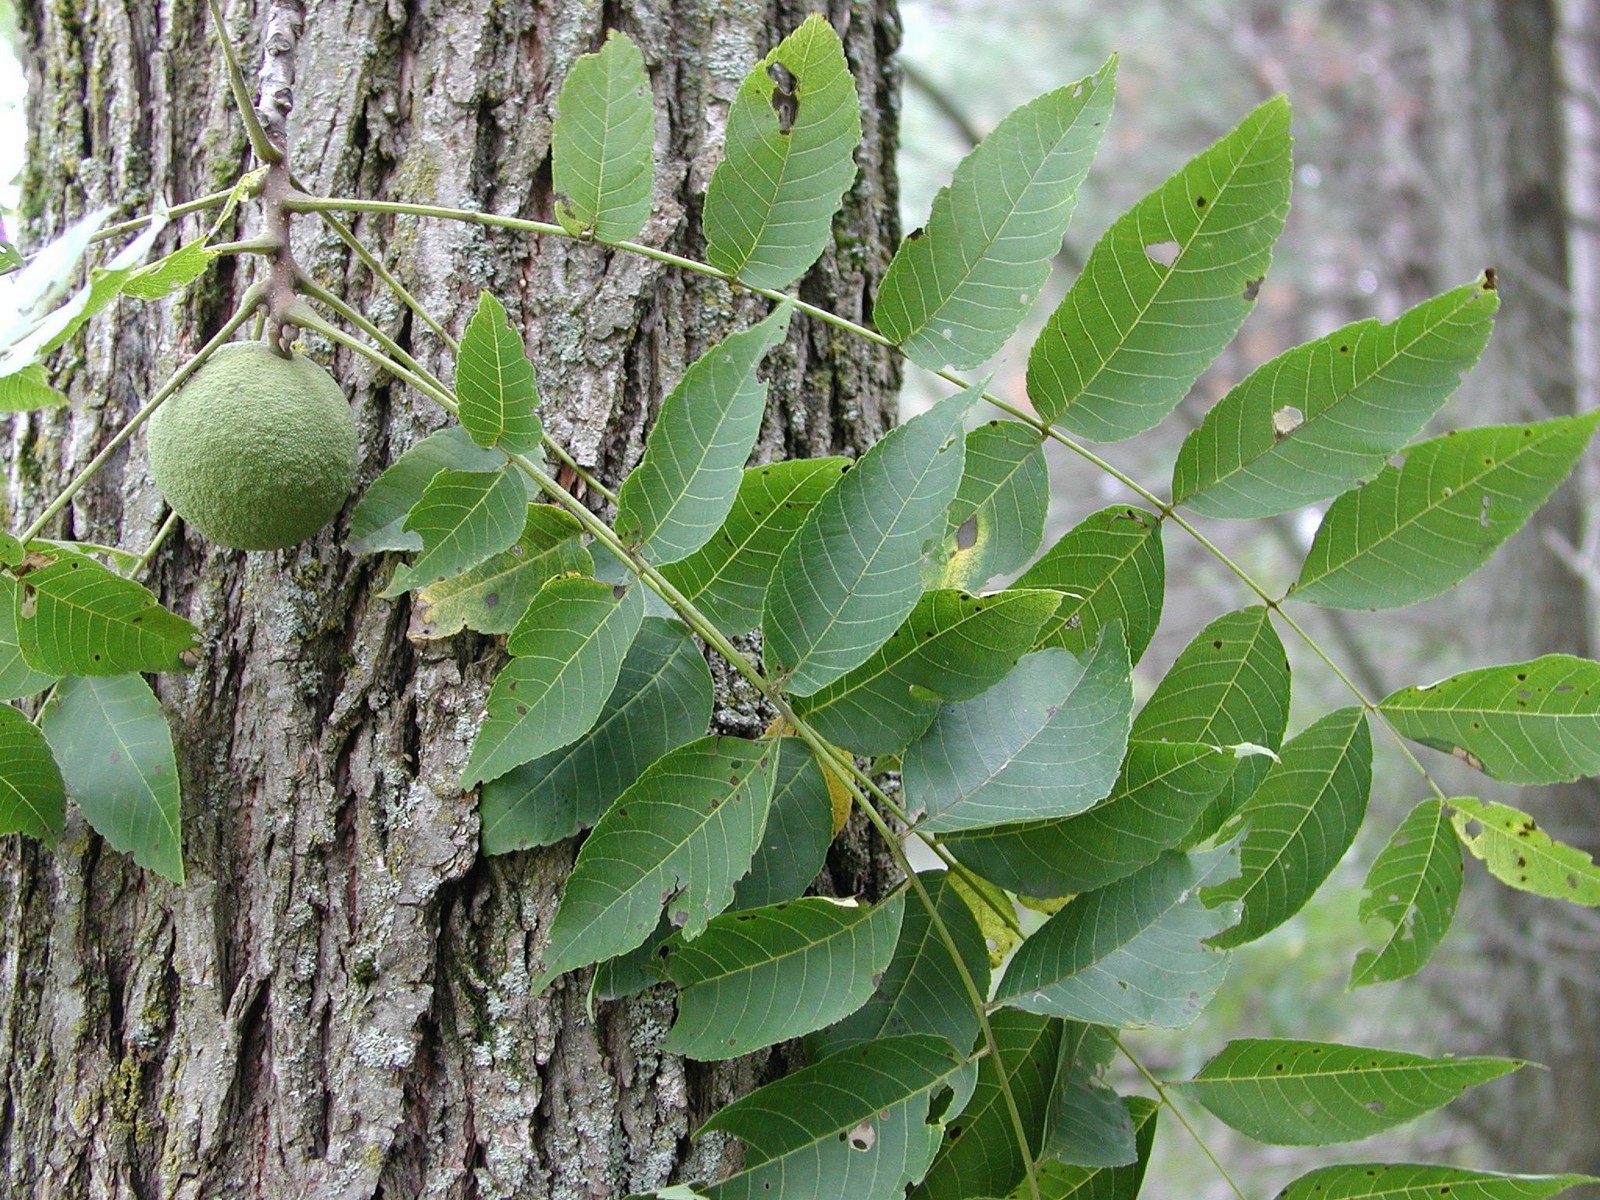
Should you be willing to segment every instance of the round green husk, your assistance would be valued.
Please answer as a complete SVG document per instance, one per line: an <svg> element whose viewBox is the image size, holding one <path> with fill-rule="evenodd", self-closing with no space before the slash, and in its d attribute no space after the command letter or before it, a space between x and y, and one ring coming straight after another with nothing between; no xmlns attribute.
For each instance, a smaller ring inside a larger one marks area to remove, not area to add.
<svg viewBox="0 0 1600 1200"><path fill-rule="evenodd" d="M343 507L354 483L357 437L349 403L333 378L317 364L299 354L285 360L262 342L237 342L220 347L183 387L152 415L148 425L148 452L153 479L169 504L189 524L220 545L247 550L272 550L303 541L328 523Z"/></svg>

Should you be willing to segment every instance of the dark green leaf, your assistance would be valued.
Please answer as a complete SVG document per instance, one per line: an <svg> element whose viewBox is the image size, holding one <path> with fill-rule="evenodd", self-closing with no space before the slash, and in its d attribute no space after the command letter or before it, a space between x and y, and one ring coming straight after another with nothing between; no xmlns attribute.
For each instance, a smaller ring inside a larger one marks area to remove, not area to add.
<svg viewBox="0 0 1600 1200"><path fill-rule="evenodd" d="M497 675L487 701L488 718L479 731L462 777L462 788L493 779L564 746L587 733L599 717L616 684L624 658L643 622L643 585L636 585L619 596L611 586L580 577L566 576L547 581L507 642L514 657Z"/></svg>
<svg viewBox="0 0 1600 1200"><path fill-rule="evenodd" d="M955 500L948 511L946 536L949 558L940 575L941 585L949 587L979 588L995 575L1019 571L1040 546L1049 505L1048 469L1042 441L1035 430L1021 422L995 420L967 433L963 477Z"/></svg>
<svg viewBox="0 0 1600 1200"><path fill-rule="evenodd" d="M1240 917L1240 905L1231 899L1207 908L1219 884L1238 873L1238 847L1231 845L1187 856L1169 852L1138 872L1100 890L1076 897L1021 945L1000 983L996 1000L1010 1007L1116 1027L1139 1023L1179 1029L1190 1024L1215 994L1226 972L1230 955L1211 943Z"/></svg>
<svg viewBox="0 0 1600 1200"><path fill-rule="evenodd" d="M1038 1166L1039 1200L1137 1200L1152 1149L1159 1108L1154 1102L1141 1097L1132 1097L1122 1101L1135 1128L1137 1159L1131 1164L1113 1167L1080 1167L1044 1160ZM1025 1182L1011 1193L1011 1200L1033 1200Z"/></svg>
<svg viewBox="0 0 1600 1200"><path fill-rule="evenodd" d="M777 744L712 736L678 747L654 762L603 816L582 847L555 918L545 954L546 972L533 989L540 992L555 976L581 966L628 952L648 937L665 906L674 926L691 939L731 902L735 881L747 871L765 826L779 757Z"/></svg>
<svg viewBox="0 0 1600 1200"><path fill-rule="evenodd" d="M524 528L527 503L526 492L520 476L509 468L496 473L442 469L427 484L421 499L405 519L404 530L420 535L424 547L409 566L399 566L383 595L392 598L412 589L448 580L465 572L514 545Z"/></svg>
<svg viewBox="0 0 1600 1200"><path fill-rule="evenodd" d="M1463 876L1461 848L1443 804L1434 798L1418 803L1373 862L1366 878L1358 915L1365 924L1377 921L1388 925L1381 948L1359 950L1351 975L1350 987L1397 980L1412 975L1426 964L1453 920Z"/></svg>
<svg viewBox="0 0 1600 1200"><path fill-rule="evenodd" d="M92 827L115 849L130 853L136 863L177 883L183 883L180 789L171 733L155 697L141 675L129 674L106 678L71 678L61 681L41 716L40 725L61 768L68 792Z"/></svg>
<svg viewBox="0 0 1600 1200"><path fill-rule="evenodd" d="M573 744L530 761L484 784L480 792L481 849L487 855L558 842L597 822L608 806L629 787L650 764L670 750L703 734L712 713L712 678L702 655L683 626L656 618L646 618L627 651L613 689L592 729Z"/></svg>
<svg viewBox="0 0 1600 1200"><path fill-rule="evenodd" d="M1487 342L1498 300L1490 284L1481 281L1427 300L1388 325L1367 319L1289 351L1256 370L1219 402L1184 442L1173 473L1174 500L1207 516L1256 517L1285 511L1335 495L1377 472L1388 457L1410 442L1454 390Z"/></svg>
<svg viewBox="0 0 1600 1200"><path fill-rule="evenodd" d="M1154 634L1161 615L1164 586L1164 555L1158 518L1140 509L1118 504L1094 513L1065 535L1014 583L1017 588L1050 588L1066 595L1053 621L1047 625L1040 646L1058 646L1079 655L1095 643L1102 629L1113 621L1123 622L1132 661L1137 663Z"/></svg>
<svg viewBox="0 0 1600 1200"><path fill-rule="evenodd" d="M537 453L541 447L542 428L534 411L540 403L532 364L526 356L521 335L510 325L505 307L488 291L481 291L478 305L464 332L458 353L455 388L459 409L459 420L475 442L482 447L496 447L511 453Z"/></svg>
<svg viewBox="0 0 1600 1200"><path fill-rule="evenodd" d="M943 534L946 509L954 498L962 475L964 454L962 421L977 392L971 387L887 433L817 504L783 550L766 594L762 624L766 663L793 695L810 695L860 664L908 617L921 594L923 569Z"/></svg>
<svg viewBox="0 0 1600 1200"><path fill-rule="evenodd" d="M53 843L59 835L64 823L66 794L62 776L43 733L23 714L8 704L0 704L0 834L24 833Z"/></svg>
<svg viewBox="0 0 1600 1200"><path fill-rule="evenodd" d="M775 784L762 844L751 862L750 871L735 885L734 909L760 907L800 897L822 869L834 835L832 801L823 768L809 747L798 738L783 738Z"/></svg>
<svg viewBox="0 0 1600 1200"><path fill-rule="evenodd" d="M1329 607L1378 609L1404 606L1438 595L1474 572L1540 507L1571 472L1600 420L1599 412L1523 426L1480 427L1458 431L1406 448L1404 465L1387 467L1370 483L1337 499L1324 516L1291 597Z"/></svg>
<svg viewBox="0 0 1600 1200"><path fill-rule="evenodd" d="M0 700L8 700L34 695L56 681L57 675L37 671L30 667L23 655L19 641L16 605L16 583L9 574L0 573Z"/></svg>
<svg viewBox="0 0 1600 1200"><path fill-rule="evenodd" d="M786 335L792 308L785 303L751 329L730 335L694 361L664 402L646 442L643 458L620 487L616 532L655 563L677 562L696 552L711 539L733 507L744 467L760 430L768 388L755 374L765 354Z"/></svg>
<svg viewBox="0 0 1600 1200"><path fill-rule="evenodd" d="M577 539L581 526L568 512L552 505L534 504L527 507L527 518L520 538L510 547L461 574L418 590L410 636L431 639L449 637L466 627L484 633L507 633L516 625L545 581L563 574L592 575L593 558Z"/></svg>
<svg viewBox="0 0 1600 1200"><path fill-rule="evenodd" d="M745 77L728 115L723 158L714 171L705 197L704 216L707 261L723 272L752 286L779 289L789 286L813 264L831 237L833 217L857 173L853 155L860 140L860 101L837 34L822 15L813 13Z"/></svg>
<svg viewBox="0 0 1600 1200"><path fill-rule="evenodd" d="M1208 899L1240 901L1244 911L1240 922L1217 939L1217 946L1232 947L1257 939L1299 911L1346 853L1363 819L1371 788L1372 752L1370 733L1363 709L1352 707L1329 713L1287 743L1256 793L1236 812L1234 820L1243 830L1240 875L1212 891Z"/></svg>
<svg viewBox="0 0 1600 1200"><path fill-rule="evenodd" d="M1092 163L1112 107L1116 62L1114 56L1098 73L1044 95L1010 112L956 168L951 184L937 192L927 225L900 245L879 287L873 311L874 324L913 361L931 370L975 367L999 351L1027 314L1044 281L1076 205L1077 190Z"/></svg>
<svg viewBox="0 0 1600 1200"><path fill-rule="evenodd" d="M902 764L904 788L911 813L925 812L920 829L941 833L1074 815L1108 796L1126 748L1133 699L1129 665L1119 626L1112 626L1099 646L1082 660L1056 648L1026 656L1002 681L974 699L942 708L929 730L907 750Z"/></svg>
<svg viewBox="0 0 1600 1200"><path fill-rule="evenodd" d="M1196 1101L1229 1126L1258 1141L1279 1145L1325 1145L1362 1139L1403 1124L1451 1102L1471 1088L1516 1070L1526 1064L1510 1059L1477 1057L1432 1059L1412 1053L1306 1041L1247 1039L1232 1041L1190 1081L1170 1083L1166 1087Z"/></svg>
<svg viewBox="0 0 1600 1200"><path fill-rule="evenodd" d="M1450 820L1463 844L1501 881L1519 890L1588 906L1600 906L1600 871L1588 853L1549 838L1527 814L1504 804L1485 803L1469 798L1452 798L1448 803L1453 810Z"/></svg>
<svg viewBox="0 0 1600 1200"><path fill-rule="evenodd" d="M1117 1050L1107 1029L1070 1021L1065 1025L1059 1062L1049 1101L1042 1158L1080 1167L1112 1167L1136 1164L1139 1157L1134 1123L1126 1105L1104 1078Z"/></svg>
<svg viewBox="0 0 1600 1200"><path fill-rule="evenodd" d="M557 196L555 217L569 233L612 241L635 239L650 214L654 172L654 112L652 95L640 50L626 34L612 28L599 52L580 56L570 70L560 92L552 128L552 184Z"/></svg>
<svg viewBox="0 0 1600 1200"><path fill-rule="evenodd" d="M1423 744L1453 754L1491 777L1505 782L1535 785L1569 781L1600 773L1600 663L1567 655L1548 655L1529 662L1488 667L1459 674L1434 684L1400 689L1384 699L1378 708L1400 733Z"/></svg>
<svg viewBox="0 0 1600 1200"><path fill-rule="evenodd" d="M353 553L364 554L387 550L412 551L424 548L421 536L404 528L406 519L438 472L446 468L465 471L498 472L507 466L504 453L477 446L463 427L453 426L428 436L406 451L372 483L352 514L348 547Z"/></svg>
<svg viewBox="0 0 1600 1200"><path fill-rule="evenodd" d="M1081 436L1100 441L1120 440L1152 427L1173 410L1211 360L1228 344L1251 309L1288 210L1291 166L1288 103L1280 96L1258 107L1240 125L1118 219L1092 250L1087 264L1033 346L1028 362L1028 393L1039 415Z"/></svg>

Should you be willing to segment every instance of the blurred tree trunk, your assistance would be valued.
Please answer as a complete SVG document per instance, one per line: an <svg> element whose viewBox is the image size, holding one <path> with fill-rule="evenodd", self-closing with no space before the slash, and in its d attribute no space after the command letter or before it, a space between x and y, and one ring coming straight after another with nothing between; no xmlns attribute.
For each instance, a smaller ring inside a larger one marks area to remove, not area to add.
<svg viewBox="0 0 1600 1200"><path fill-rule="evenodd" d="M583 978L536 996L529 989L573 847L480 859L475 796L455 787L500 649L484 638L412 643L406 604L376 597L388 564L343 553L336 528L301 548L244 556L180 534L157 557L153 585L205 634L204 659L192 676L159 679L182 762L188 884L175 888L107 849L74 815L60 847L0 840L0 1192L15 1197L615 1197L720 1165L728 1142L691 1148L687 1136L712 1107L771 1071L768 1058L702 1069L656 1051L672 1004L651 994L586 1016ZM658 104L656 212L643 239L697 254L699 205L740 76L814 4L590 3L577 0L319 0L300 48L290 156L312 189L550 218L550 106L571 62L618 25L641 45ZM430 310L458 334L484 286L507 302L538 365L548 428L612 481L635 461L653 408L693 356L766 305L715 282L593 247L422 220L366 217L355 226ZM202 0L21 0L32 148L25 202L35 240L99 203L139 211L227 186L248 163ZM58 379L74 400L69 414L17 419L7 435L7 513L23 522L225 318L249 270L225 260L184 297L155 306L125 304L62 354ZM865 137L835 246L804 283L805 297L861 320L897 233L893 154L898 112L889 58L900 36L893 0L826 4L860 82ZM892 361L799 319L787 347L772 357L773 400L760 451L766 457L864 449L890 420L898 373ZM440 412L350 355L307 340L350 392L360 426L363 484L443 419ZM163 517L136 438L49 532L141 548ZM447 353L314 218L298 219L300 261L448 379ZM872 892L884 866L861 838L830 861L835 884ZM716 718L723 731L757 733L767 720L746 695L724 694ZM252 65L262 0L231 0L226 16Z"/></svg>
<svg viewBox="0 0 1600 1200"><path fill-rule="evenodd" d="M1431 14L1436 80L1431 158L1439 188L1440 247L1451 283L1484 264L1498 267L1503 310L1494 340L1457 402L1460 423L1532 421L1577 411L1576 344L1569 242L1573 227L1564 181L1567 116L1558 51L1560 25L1557 0L1472 0L1435 5ZM1473 1094L1462 1105L1506 1170L1600 1172L1600 1150L1592 1115L1600 1110L1600 924L1588 910L1512 893L1472 868L1459 924L1477 940L1474 956L1437 976L1438 995L1463 1016L1470 1049L1525 1058L1547 1065ZM1582 575L1553 548L1580 543L1582 488L1568 485L1465 591L1459 627L1480 662L1510 662L1554 651L1593 656L1592 619ZM1500 794L1529 812L1557 839L1600 852L1600 787L1586 783ZM1445 773L1470 794L1491 794L1492 783Z"/></svg>

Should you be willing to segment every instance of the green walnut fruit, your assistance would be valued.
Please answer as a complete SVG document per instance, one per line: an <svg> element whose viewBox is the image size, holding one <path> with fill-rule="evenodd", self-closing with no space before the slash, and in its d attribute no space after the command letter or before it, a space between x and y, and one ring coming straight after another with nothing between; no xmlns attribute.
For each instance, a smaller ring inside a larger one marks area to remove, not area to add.
<svg viewBox="0 0 1600 1200"><path fill-rule="evenodd" d="M243 550L272 550L303 541L328 523L343 506L354 484L356 432L349 404L334 379L314 362L297 354L286 360L260 341L224 345L153 415L148 423L148 452L153 479L173 510L212 541Z"/></svg>

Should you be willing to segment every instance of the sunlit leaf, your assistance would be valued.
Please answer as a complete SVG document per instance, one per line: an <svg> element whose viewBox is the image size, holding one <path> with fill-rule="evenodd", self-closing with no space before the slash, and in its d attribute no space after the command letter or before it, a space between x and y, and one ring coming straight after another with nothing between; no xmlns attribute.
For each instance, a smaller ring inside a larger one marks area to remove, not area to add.
<svg viewBox="0 0 1600 1200"><path fill-rule="evenodd" d="M905 752L902 768L905 792L912 814L927 813L919 828L941 833L1072 815L1089 808L1109 795L1126 748L1132 704L1130 670L1119 627L1113 625L1099 646L1081 660L1057 648L1029 654L1000 682L972 700L943 707L927 732Z"/></svg>
<svg viewBox="0 0 1600 1200"><path fill-rule="evenodd" d="M1166 1087L1194 1100L1231 1127L1256 1140L1277 1145L1323 1145L1360 1140L1405 1123L1457 1099L1469 1089L1519 1069L1525 1064L1513 1059L1477 1057L1432 1059L1412 1053L1316 1042L1273 1039L1244 1039L1231 1042L1190 1081L1168 1083Z"/></svg>
<svg viewBox="0 0 1600 1200"><path fill-rule="evenodd" d="M14 373L0 378L0 412L20 412L46 408L62 407L68 404L68 397L51 385L44 367L39 364L31 364Z"/></svg>
<svg viewBox="0 0 1600 1200"><path fill-rule="evenodd" d="M767 388L755 375L762 357L787 334L791 307L784 304L753 328L728 336L694 361L665 400L650 432L642 460L626 478L620 492L616 527L618 534L658 564L687 558L712 538L732 508L763 417Z"/></svg>
<svg viewBox="0 0 1600 1200"><path fill-rule="evenodd" d="M1237 900L1244 906L1240 922L1217 939L1217 946L1236 946L1260 937L1299 911L1346 853L1364 817L1371 788L1373 749L1364 710L1351 706L1326 715L1283 746L1279 761L1273 765L1257 791L1234 815L1243 831L1240 874L1209 893L1209 900Z"/></svg>
<svg viewBox="0 0 1600 1200"><path fill-rule="evenodd" d="M1380 948L1359 950L1350 977L1351 988L1405 978L1423 968L1447 931L1455 913L1463 876L1462 850L1444 805L1435 798L1418 804L1393 834L1368 871L1358 916L1365 923L1377 922L1387 927Z"/></svg>
<svg viewBox="0 0 1600 1200"><path fill-rule="evenodd" d="M614 687L592 728L577 741L515 768L483 785L480 795L481 848L487 855L558 842L597 822L606 809L654 761L669 750L704 734L712 709L712 680L704 659L685 629L676 623L648 617L627 650Z"/></svg>
<svg viewBox="0 0 1600 1200"><path fill-rule="evenodd" d="M1081 436L1100 441L1120 440L1152 427L1170 413L1208 364L1230 341L1252 308L1287 213L1291 171L1288 103L1280 96L1256 108L1241 124L1118 219L1092 250L1088 261L1032 348L1028 365L1028 394L1040 416Z"/></svg>
<svg viewBox="0 0 1600 1200"><path fill-rule="evenodd" d="M1485 864L1495 877L1518 890L1589 906L1600 906L1600 871L1588 853L1551 839L1527 814L1506 805L1453 797L1448 803L1453 810L1450 820L1465 847Z"/></svg>
<svg viewBox="0 0 1600 1200"><path fill-rule="evenodd" d="M1060 594L1050 591L1007 591L979 597L955 589L924 592L907 620L868 660L824 688L796 702L796 712L833 744L865 756L897 753L928 727L942 700L970 700L1002 679L1032 646L1039 629L1060 604Z"/></svg>
<svg viewBox="0 0 1600 1200"><path fill-rule="evenodd" d="M532 364L526 356L522 336L510 325L505 307L489 291L481 291L477 308L462 336L457 361L455 387L461 424L480 447L496 447L511 453L534 453L540 449L542 430L535 410L540 403Z"/></svg>
<svg viewBox="0 0 1600 1200"><path fill-rule="evenodd" d="M29 666L23 655L18 636L16 602L16 583L9 574L0 573L0 700L8 700L34 695L56 681L57 675L38 671Z"/></svg>
<svg viewBox="0 0 1600 1200"><path fill-rule="evenodd" d="M1225 517L1267 516L1332 496L1377 473L1387 458L1407 444L1451 394L1487 342L1498 301L1492 285L1480 280L1422 303L1388 325L1366 319L1290 351L1257 369L1218 403L1185 441L1174 468L1173 493L1177 502L1206 515Z"/></svg>
<svg viewBox="0 0 1600 1200"><path fill-rule="evenodd" d="M557 195L555 217L569 233L612 241L631 240L638 235L650 213L654 173L654 118L653 99L640 50L626 34L611 28L599 52L580 56L570 69L557 100L551 135L553 188Z"/></svg>
<svg viewBox="0 0 1600 1200"><path fill-rule="evenodd" d="M506 468L506 458L502 452L477 446L463 427L451 426L427 437L411 447L373 482L352 513L348 546L353 553L364 554L387 550L412 551L423 549L422 536L405 528L406 518L441 469L494 473Z"/></svg>
<svg viewBox="0 0 1600 1200"><path fill-rule="evenodd" d="M1238 873L1238 847L1229 845L1188 856L1169 852L1131 876L1071 901L1020 946L1000 983L995 999L1008 1007L1116 1027L1141 1024L1185 1028L1211 1000L1226 974L1230 955L1211 943L1241 915L1239 902L1225 899L1210 908L1220 884Z"/></svg>
<svg viewBox="0 0 1600 1200"><path fill-rule="evenodd" d="M1049 505L1048 469L1042 441L1034 429L1017 421L993 420L966 434L964 474L956 498L948 510L946 539L951 551L939 579L943 587L979 588L995 575L1019 571L1040 547Z"/></svg>
<svg viewBox="0 0 1600 1200"><path fill-rule="evenodd" d="M747 632L760 622L763 599L782 550L823 495L837 483L850 464L846 458L830 457L784 461L745 469L732 508L721 528L695 554L661 567L661 573L690 601L731 636Z"/></svg>
<svg viewBox="0 0 1600 1200"><path fill-rule="evenodd" d="M184 669L183 656L198 645L199 633L191 623L161 607L154 595L136 582L119 576L88 557L54 545L32 543L28 562L38 564L23 575L16 590L15 612L18 641L29 668L48 675L114 676L139 671L152 672Z"/></svg>
<svg viewBox="0 0 1600 1200"><path fill-rule="evenodd" d="M102 678L68 678L60 682L41 716L40 725L61 768L68 794L97 832L115 849L129 853L135 862L177 883L183 883L180 789L171 733L157 700L140 674Z"/></svg>
<svg viewBox="0 0 1600 1200"><path fill-rule="evenodd" d="M1402 467L1385 467L1374 481L1337 499L1323 518L1291 597L1329 607L1377 609L1405 606L1442 593L1477 570L1547 500L1575 466L1600 419L1599 411L1525 426L1500 426L1465 429L1406 448Z"/></svg>
<svg viewBox="0 0 1600 1200"><path fill-rule="evenodd" d="M21 712L7 704L0 704L0 834L22 833L51 842L59 836L64 822L66 793L62 777L43 732Z"/></svg>
<svg viewBox="0 0 1600 1200"><path fill-rule="evenodd" d="M946 508L953 500L962 475L964 452L962 421L976 394L968 388L890 431L820 500L782 551L766 595L762 621L764 652L769 667L784 677L787 690L796 695L810 695L865 661L910 614L922 592L922 570L943 534Z"/></svg>
<svg viewBox="0 0 1600 1200"><path fill-rule="evenodd" d="M1438 1165L1354 1163L1319 1168L1301 1176L1281 1191L1274 1200L1432 1200L1443 1195L1453 1200L1544 1200L1586 1183L1600 1183L1600 1178L1575 1174L1538 1176L1498 1174Z"/></svg>
<svg viewBox="0 0 1600 1200"><path fill-rule="evenodd" d="M580 577L565 576L547 581L508 640L508 648L515 657L497 675L486 702L488 717L479 731L462 776L462 787L493 779L564 746L590 731L613 691L626 654L640 628L643 617L643 585L636 585L618 596L611 586Z"/></svg>
<svg viewBox="0 0 1600 1200"><path fill-rule="evenodd" d="M1404 688L1383 699L1378 708L1400 733L1423 744L1453 754L1491 777L1505 782L1535 785L1569 781L1600 773L1600 663L1567 655L1548 655L1529 662L1490 667L1464 672L1431 685Z"/></svg>
<svg viewBox="0 0 1600 1200"><path fill-rule="evenodd" d="M674 749L651 765L606 812L582 846L554 920L545 954L546 973L533 989L539 991L556 976L577 967L625 953L647 939L664 909L685 938L696 937L732 900L735 881L747 871L766 823L778 758L778 745L713 735Z"/></svg>
<svg viewBox="0 0 1600 1200"><path fill-rule="evenodd" d="M723 158L714 171L705 197L704 218L707 260L718 269L753 286L777 289L788 287L814 263L830 239L834 214L856 175L854 152L860 140L860 102L838 35L823 15L814 13L749 72L728 114Z"/></svg>
<svg viewBox="0 0 1600 1200"><path fill-rule="evenodd" d="M440 583L463 573L515 544L524 527L527 502L526 491L519 475L509 468L496 473L442 469L427 485L420 500L405 519L404 529L421 537L423 548L410 565L398 566L383 596L394 597L421 586Z"/></svg>
<svg viewBox="0 0 1600 1200"><path fill-rule="evenodd" d="M1079 655L1094 644L1105 625L1117 620L1123 624L1132 661L1136 664L1153 636L1162 612L1165 571L1160 521L1152 514L1123 504L1095 512L1066 534L1015 582L1018 588L1048 588L1064 593L1064 601L1045 630L1040 646L1058 646Z"/></svg>
<svg viewBox="0 0 1600 1200"><path fill-rule="evenodd" d="M879 286L873 310L875 326L915 363L931 369L976 367L997 352L1025 318L1045 279L1076 205L1077 190L1092 163L1112 107L1116 64L1115 56L1097 73L1012 110L957 167L951 183L937 193L927 225L902 242Z"/></svg>
<svg viewBox="0 0 1600 1200"><path fill-rule="evenodd" d="M208 236L201 236L181 246L163 258L140 268L130 274L122 288L123 295L146 301L158 300L180 290L200 277L217 256L206 247Z"/></svg>
<svg viewBox="0 0 1600 1200"><path fill-rule="evenodd" d="M894 952L904 910L903 892L870 907L825 897L811 897L715 916L700 937L673 947L664 967L668 978L681 989L677 1018L661 1049L704 1061L727 1059L810 1032L850 1014L866 1002Z"/></svg>

